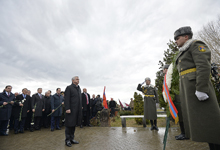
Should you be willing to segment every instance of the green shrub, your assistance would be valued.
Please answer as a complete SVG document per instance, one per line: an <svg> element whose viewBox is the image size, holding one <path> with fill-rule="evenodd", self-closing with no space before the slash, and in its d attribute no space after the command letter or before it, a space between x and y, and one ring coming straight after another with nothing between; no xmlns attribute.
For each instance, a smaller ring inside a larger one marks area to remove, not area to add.
<svg viewBox="0 0 220 150"><path fill-rule="evenodd" d="M134 112L133 111L123 110L119 112L120 116L129 115L134 115Z"/></svg>

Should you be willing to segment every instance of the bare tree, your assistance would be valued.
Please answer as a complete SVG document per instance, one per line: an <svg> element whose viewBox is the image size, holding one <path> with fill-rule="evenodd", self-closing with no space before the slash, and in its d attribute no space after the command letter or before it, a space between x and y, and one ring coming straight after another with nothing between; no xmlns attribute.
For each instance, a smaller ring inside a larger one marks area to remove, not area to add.
<svg viewBox="0 0 220 150"><path fill-rule="evenodd" d="M212 21L207 24L208 25L203 26L203 29L197 33L197 38L200 39L206 43L210 49L212 53L212 62L214 62L219 65L220 65L220 15L219 15L217 20L216 21Z"/></svg>

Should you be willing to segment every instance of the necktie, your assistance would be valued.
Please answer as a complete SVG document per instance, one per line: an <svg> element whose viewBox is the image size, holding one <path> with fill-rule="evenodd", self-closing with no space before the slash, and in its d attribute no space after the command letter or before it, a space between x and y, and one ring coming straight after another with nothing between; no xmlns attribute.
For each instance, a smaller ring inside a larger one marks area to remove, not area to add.
<svg viewBox="0 0 220 150"><path fill-rule="evenodd" d="M40 99L42 99L41 93L40 95Z"/></svg>
<svg viewBox="0 0 220 150"><path fill-rule="evenodd" d="M8 98L10 95L10 93L8 93Z"/></svg>
<svg viewBox="0 0 220 150"><path fill-rule="evenodd" d="M85 94L86 96L87 102L87 106L89 104L87 94Z"/></svg>

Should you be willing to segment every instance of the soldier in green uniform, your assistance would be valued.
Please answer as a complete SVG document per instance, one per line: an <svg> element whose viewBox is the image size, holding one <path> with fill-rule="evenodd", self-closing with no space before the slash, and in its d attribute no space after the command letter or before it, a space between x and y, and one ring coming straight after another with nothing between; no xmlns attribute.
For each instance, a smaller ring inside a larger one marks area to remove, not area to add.
<svg viewBox="0 0 220 150"><path fill-rule="evenodd" d="M158 131L159 130L157 126L157 116L156 103L159 103L158 95L156 90L154 86L149 83L151 83L151 79L147 77L148 78L145 78L146 85L144 86L142 86L144 83L138 85L137 90L141 91L144 95L144 119L146 119L150 120L151 124L151 130L155 130L154 129Z"/></svg>
<svg viewBox="0 0 220 150"><path fill-rule="evenodd" d="M180 98L183 115L183 119L184 123L186 137L190 137L193 141L200 142L208 142L210 149L220 149L220 111L215 92L210 79L211 64L210 62L211 56L211 52L208 47L204 42L197 40L192 39L193 34L190 27L182 27L175 31L174 36L175 42L179 48L179 53L177 56L176 63L180 78L179 89L180 87Z"/></svg>

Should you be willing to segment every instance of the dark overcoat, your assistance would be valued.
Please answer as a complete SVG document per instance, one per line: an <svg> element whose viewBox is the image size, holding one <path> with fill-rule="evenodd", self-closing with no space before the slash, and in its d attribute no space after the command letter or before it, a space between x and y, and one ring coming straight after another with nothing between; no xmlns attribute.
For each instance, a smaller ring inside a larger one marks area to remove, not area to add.
<svg viewBox="0 0 220 150"><path fill-rule="evenodd" d="M157 118L156 102L157 103L159 103L158 95L156 90L154 86L150 85L149 87L145 86L142 86L142 88L140 83L137 88L137 90L141 91L145 96L144 97L144 118L150 120L156 120ZM149 97L149 95L151 95L154 97Z"/></svg>
<svg viewBox="0 0 220 150"><path fill-rule="evenodd" d="M27 111L30 110L29 104L31 99L29 95L26 95L26 96L25 100L26 99L23 104L23 109L22 106L19 106L19 102L23 103L22 102L23 99L24 101L24 98L22 94L21 94L17 96L16 97L16 102L14 104L13 112L12 112L15 119L18 119L20 116L21 109L22 107L22 112L21 117L23 118L27 117Z"/></svg>
<svg viewBox="0 0 220 150"><path fill-rule="evenodd" d="M220 111L215 92L212 84L210 80L211 62L210 64L211 56L211 52L205 43L201 41L196 40L191 43L189 47L179 53L176 60L177 68L180 73L180 82L179 86L180 90L180 94L181 106L183 114L183 119L186 136L191 138L194 141L201 142L205 142L217 144L220 144ZM200 101L195 94L196 91L205 92L209 97L206 101ZM181 72L192 68L196 68L196 70L191 72L186 73L181 75Z"/></svg>
<svg viewBox="0 0 220 150"><path fill-rule="evenodd" d="M93 98L95 99L91 99L90 101L92 109L91 111L93 112L97 112L96 106L95 105L97 101L97 98Z"/></svg>
<svg viewBox="0 0 220 150"><path fill-rule="evenodd" d="M82 95L82 103L83 111L87 111L87 101L86 96L83 92ZM89 107L91 107L90 99L90 95L87 93L89 103ZM89 109L88 111L90 111Z"/></svg>
<svg viewBox="0 0 220 150"><path fill-rule="evenodd" d="M65 126L68 127L73 127L77 125L81 125L82 111L82 104L81 91L80 87L75 85L76 84L72 84L68 86L67 85L65 92L65 100L64 98L65 110L71 109L71 113L66 113L65 118Z"/></svg>
<svg viewBox="0 0 220 150"><path fill-rule="evenodd" d="M36 106L34 116L37 117L41 117L42 115L42 110L45 109L44 97L43 94L41 99L40 96L37 94L39 93L35 94L32 96L32 109L34 109L35 104Z"/></svg>
<svg viewBox="0 0 220 150"><path fill-rule="evenodd" d="M56 109L58 106L61 106L51 115L52 116L57 117L62 115L62 106L59 105L61 105L63 101L64 103L64 98L61 94L60 97L57 93L55 94L51 97L51 110Z"/></svg>
<svg viewBox="0 0 220 150"><path fill-rule="evenodd" d="M45 110L45 114L47 114L51 113L51 95L50 97L44 96Z"/></svg>
<svg viewBox="0 0 220 150"><path fill-rule="evenodd" d="M1 108L0 109L0 120L9 120L9 119L11 116L12 109L12 105L9 103L8 104ZM12 93L11 92L9 98L8 95L4 92L2 93L0 93L0 106L4 105L3 104L3 102L9 102L16 100L15 99L15 95Z"/></svg>

